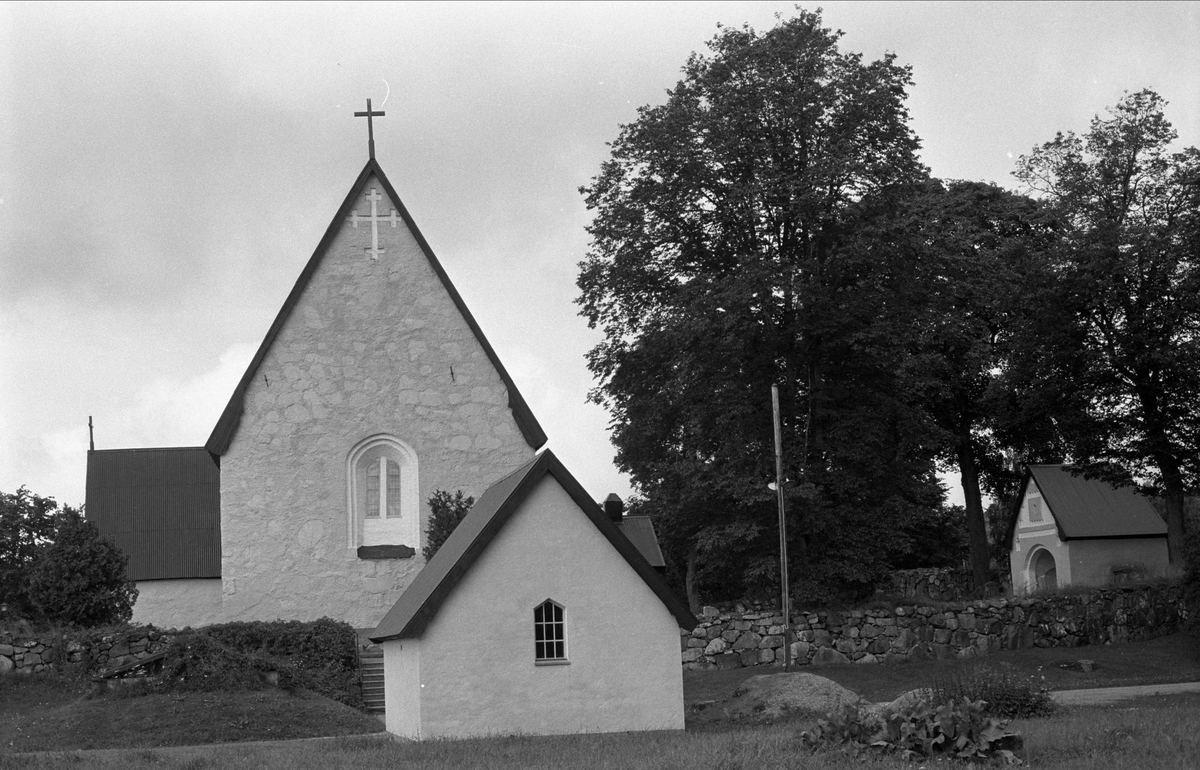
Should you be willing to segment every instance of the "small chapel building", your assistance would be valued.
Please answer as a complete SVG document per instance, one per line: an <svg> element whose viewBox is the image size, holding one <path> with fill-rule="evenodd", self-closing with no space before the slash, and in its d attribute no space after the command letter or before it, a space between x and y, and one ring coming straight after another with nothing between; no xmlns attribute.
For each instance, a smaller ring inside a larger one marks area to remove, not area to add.
<svg viewBox="0 0 1200 770"><path fill-rule="evenodd" d="M370 635L384 650L386 725L388 732L411 739L456 738L501 734L541 734L684 729L680 629L692 630L698 622L639 551L550 451L545 450L488 489Z"/></svg>
<svg viewBox="0 0 1200 770"><path fill-rule="evenodd" d="M243 620L336 618L359 628L373 628L420 572L422 542L430 513L426 500L438 489L479 497L487 487L530 461L547 437L372 153L282 306L203 447L97 450L88 452L86 515L130 557L129 573L140 589L133 620L168 627Z"/></svg>
<svg viewBox="0 0 1200 770"><path fill-rule="evenodd" d="M1069 586L1103 586L1136 578L1151 578L1169 575L1166 523L1146 498L1131 487L1116 487L1103 481L1073 474L1068 465L1031 465L1025 471L1008 530L1012 586L1015 594L1025 594L1041 589L1054 589Z"/></svg>

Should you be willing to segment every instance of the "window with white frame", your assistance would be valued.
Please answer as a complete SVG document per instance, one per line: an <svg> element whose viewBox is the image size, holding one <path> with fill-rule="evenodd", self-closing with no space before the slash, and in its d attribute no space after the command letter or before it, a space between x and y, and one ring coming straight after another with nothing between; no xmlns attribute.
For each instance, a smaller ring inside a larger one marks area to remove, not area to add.
<svg viewBox="0 0 1200 770"><path fill-rule="evenodd" d="M540 664L561 663L567 662L565 611L563 606L548 599L534 609L535 653L535 662Z"/></svg>
<svg viewBox="0 0 1200 770"><path fill-rule="evenodd" d="M407 545L419 551L419 497L417 456L410 446L390 435L376 434L361 441L349 452L347 466L347 498L349 547L384 545Z"/></svg>

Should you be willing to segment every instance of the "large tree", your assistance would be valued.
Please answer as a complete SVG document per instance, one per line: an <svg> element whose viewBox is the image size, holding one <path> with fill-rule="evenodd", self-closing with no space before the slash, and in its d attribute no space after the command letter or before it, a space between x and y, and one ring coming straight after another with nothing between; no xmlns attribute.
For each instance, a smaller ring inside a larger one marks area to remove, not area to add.
<svg viewBox="0 0 1200 770"><path fill-rule="evenodd" d="M1081 419L1059 420L1070 442L1074 459L1089 471L1122 482L1134 478L1151 485L1164 497L1171 559L1178 566L1183 558L1185 496L1200 483L1200 186L1200 152L1194 147L1171 153L1176 134L1164 115L1164 100L1149 90L1127 95L1104 117L1096 116L1086 135L1060 134L1021 159L1017 177L1056 207L1063 231L1056 254L1052 303L1043 308L1042 355L1037 357L1043 391L1069 390L1082 396L1089 407Z"/></svg>
<svg viewBox="0 0 1200 770"><path fill-rule="evenodd" d="M983 507L983 492L998 493L1011 476L1005 469L1002 440L996 429L1008 404L1002 397L1001 376L1008 366L1031 288L1045 277L1047 251L1053 239L1054 224L1036 201L987 183L931 180L872 225L874 242L901 251L906 256L893 262L898 273L889 278L893 297L887 309L895 323L909 328L909 355L904 363L918 402L940 431L941 462L958 472L964 495L966 522L975 584L981 587L991 580L989 545ZM1004 443L1018 442L1023 448L1035 440L1010 429Z"/></svg>
<svg viewBox="0 0 1200 770"><path fill-rule="evenodd" d="M597 177L581 190L595 217L589 229L593 243L579 275L582 312L605 337L589 354L589 366L600 382L591 397L610 409L618 463L687 545L689 574L721 562L750 588L775 583L774 495L765 487L772 474L771 383L780 385L793 521L793 553L798 564L840 582L867 584L884 572L893 554L912 549L906 527L940 502L923 415L913 408L900 372L903 332L877 322L886 293L873 253L855 237L864 210L885 202L924 178L904 102L911 74L890 55L874 63L838 49L839 34L822 27L819 14L802 11L763 34L748 28L721 30L709 44L711 55L693 54L664 104L640 108L637 120L623 127Z"/></svg>

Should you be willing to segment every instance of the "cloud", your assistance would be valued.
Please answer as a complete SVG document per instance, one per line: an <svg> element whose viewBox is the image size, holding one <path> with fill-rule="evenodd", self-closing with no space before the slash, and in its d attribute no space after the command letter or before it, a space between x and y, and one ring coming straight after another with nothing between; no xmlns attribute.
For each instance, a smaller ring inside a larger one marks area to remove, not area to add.
<svg viewBox="0 0 1200 770"><path fill-rule="evenodd" d="M139 389L125 405L106 410L96 421L97 449L169 446L197 446L203 444L256 349L249 344L234 344L220 354L215 366L191 377L164 375L156 377ZM88 433L85 424L68 427L53 427L37 432L28 429L9 438L0 448L0 489L10 492L23 485L39 494L55 497L59 502L75 505L84 503Z"/></svg>

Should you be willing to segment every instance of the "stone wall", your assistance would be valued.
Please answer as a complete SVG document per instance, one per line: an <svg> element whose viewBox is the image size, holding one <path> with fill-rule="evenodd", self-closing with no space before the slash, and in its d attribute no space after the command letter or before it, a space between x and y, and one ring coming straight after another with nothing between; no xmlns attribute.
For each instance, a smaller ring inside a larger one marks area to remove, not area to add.
<svg viewBox="0 0 1200 770"><path fill-rule="evenodd" d="M914 605L877 609L797 611L793 616L791 653L794 664L897 662L907 660L969 658L996 650L1029 647L1073 647L1150 638L1176 632L1185 616L1180 587L1174 584L1100 589L1088 594L1047 597L986 600L941 607ZM681 632L682 660L685 669L735 668L758 665L782 665L785 661L783 618L779 610L724 613L706 606L701 622L692 632Z"/></svg>
<svg viewBox="0 0 1200 770"><path fill-rule="evenodd" d="M965 600L971 595L973 579L970 570L958 568L919 568L892 571L886 591L895 596L908 598L918 601L952 602Z"/></svg>
<svg viewBox="0 0 1200 770"><path fill-rule="evenodd" d="M81 665L93 673L106 669L116 668L145 658L165 648L172 639L171 635L162 633L155 629L140 629L123 633L97 635L80 639L70 639L55 635L22 635L0 630L0 673L16 672L29 674L50 670L62 670L64 666Z"/></svg>

